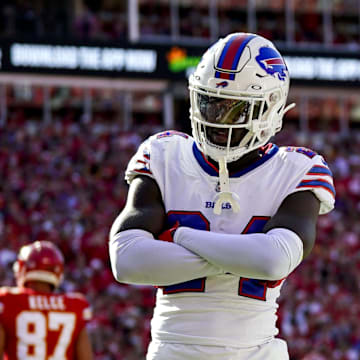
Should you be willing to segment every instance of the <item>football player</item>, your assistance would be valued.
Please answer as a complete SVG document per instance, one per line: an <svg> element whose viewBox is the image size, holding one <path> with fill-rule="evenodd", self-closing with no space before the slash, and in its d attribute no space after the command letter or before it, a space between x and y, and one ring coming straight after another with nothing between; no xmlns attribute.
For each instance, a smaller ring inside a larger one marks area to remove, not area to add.
<svg viewBox="0 0 360 360"><path fill-rule="evenodd" d="M63 279L64 261L62 253L53 243L46 241L37 241L21 248L14 266L14 271L17 287L0 287L0 358L12 360L48 360L52 359L75 360L91 360L93 356L90 340L85 325L91 317L91 310L88 303L82 294L70 293L64 294L55 292Z"/></svg>
<svg viewBox="0 0 360 360"><path fill-rule="evenodd" d="M269 141L281 128L283 115L295 104L286 105L289 88L289 73L283 58L271 41L255 34L234 33L218 41L205 53L189 81L192 136L174 131L166 131L152 136L143 143L128 165L126 178L130 185L126 206L114 222L110 234L110 257L114 276L120 282L135 284L151 284L159 287L152 322L152 340L148 349L147 360L210 360L215 359L250 360L289 360L286 342L276 337L278 333L276 322L277 299L285 279L311 251L315 241L317 217L333 209L335 193L331 171L322 156L309 149L291 146L279 147Z"/></svg>

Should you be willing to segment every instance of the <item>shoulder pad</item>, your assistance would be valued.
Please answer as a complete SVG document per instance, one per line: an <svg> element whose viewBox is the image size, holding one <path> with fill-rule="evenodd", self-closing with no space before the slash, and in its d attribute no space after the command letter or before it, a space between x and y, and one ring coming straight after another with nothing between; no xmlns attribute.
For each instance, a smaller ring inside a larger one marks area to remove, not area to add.
<svg viewBox="0 0 360 360"><path fill-rule="evenodd" d="M179 131L173 130L168 130L156 134L153 136L156 140L163 139L167 139L176 136L178 136L184 139L188 139L191 137L187 134Z"/></svg>
<svg viewBox="0 0 360 360"><path fill-rule="evenodd" d="M296 188L298 191L309 190L313 192L320 201L321 204L320 209L320 214L324 214L332 210L334 206L336 193L334 186L333 175L328 165L322 156L305 148L304 152L298 150L299 156L303 153L307 159L301 161L300 166L304 166L305 172L301 180L298 184Z"/></svg>
<svg viewBox="0 0 360 360"><path fill-rule="evenodd" d="M316 153L316 152L308 148L302 147L289 146L285 146L280 148L281 150L282 151L292 156L292 154L298 159L303 159L303 161L310 161L319 154Z"/></svg>

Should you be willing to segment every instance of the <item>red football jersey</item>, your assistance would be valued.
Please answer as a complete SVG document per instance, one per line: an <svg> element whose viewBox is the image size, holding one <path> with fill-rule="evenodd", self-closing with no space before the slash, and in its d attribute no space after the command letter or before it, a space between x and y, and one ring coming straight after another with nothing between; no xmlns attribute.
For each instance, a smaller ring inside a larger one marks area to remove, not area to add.
<svg viewBox="0 0 360 360"><path fill-rule="evenodd" d="M2 287L0 291L0 320L5 332L5 359L14 360L67 360L74 359L76 339L86 323L91 317L91 310L88 303L83 295L78 293L60 294L55 294L40 293L28 288Z"/></svg>

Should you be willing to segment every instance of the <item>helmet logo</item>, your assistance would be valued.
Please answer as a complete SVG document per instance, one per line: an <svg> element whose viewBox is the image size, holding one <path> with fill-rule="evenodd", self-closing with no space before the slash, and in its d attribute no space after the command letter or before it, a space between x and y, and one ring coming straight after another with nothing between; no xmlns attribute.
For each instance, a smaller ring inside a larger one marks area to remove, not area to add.
<svg viewBox="0 0 360 360"><path fill-rule="evenodd" d="M222 87L223 88L227 86L228 86L229 83L226 81L222 81L217 83L216 84L216 88Z"/></svg>
<svg viewBox="0 0 360 360"><path fill-rule="evenodd" d="M268 47L260 47L259 55L255 58L261 68L265 70L269 74L273 76L277 75L278 79L284 81L287 75L286 75L285 71L287 68L281 56L275 49Z"/></svg>

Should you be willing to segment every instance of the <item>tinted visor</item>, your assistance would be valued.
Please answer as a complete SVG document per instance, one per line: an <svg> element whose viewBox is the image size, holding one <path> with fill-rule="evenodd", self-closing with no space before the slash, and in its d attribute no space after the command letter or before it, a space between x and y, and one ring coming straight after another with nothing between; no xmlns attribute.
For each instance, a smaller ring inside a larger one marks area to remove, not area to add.
<svg viewBox="0 0 360 360"><path fill-rule="evenodd" d="M252 103L246 100L230 99L219 98L219 97L205 95L197 93L196 98L197 105L203 119L208 122L218 124L231 125L244 124L248 123L250 119L250 114L252 119L257 119L259 115L261 105L261 101L254 101L253 110L251 115Z"/></svg>

